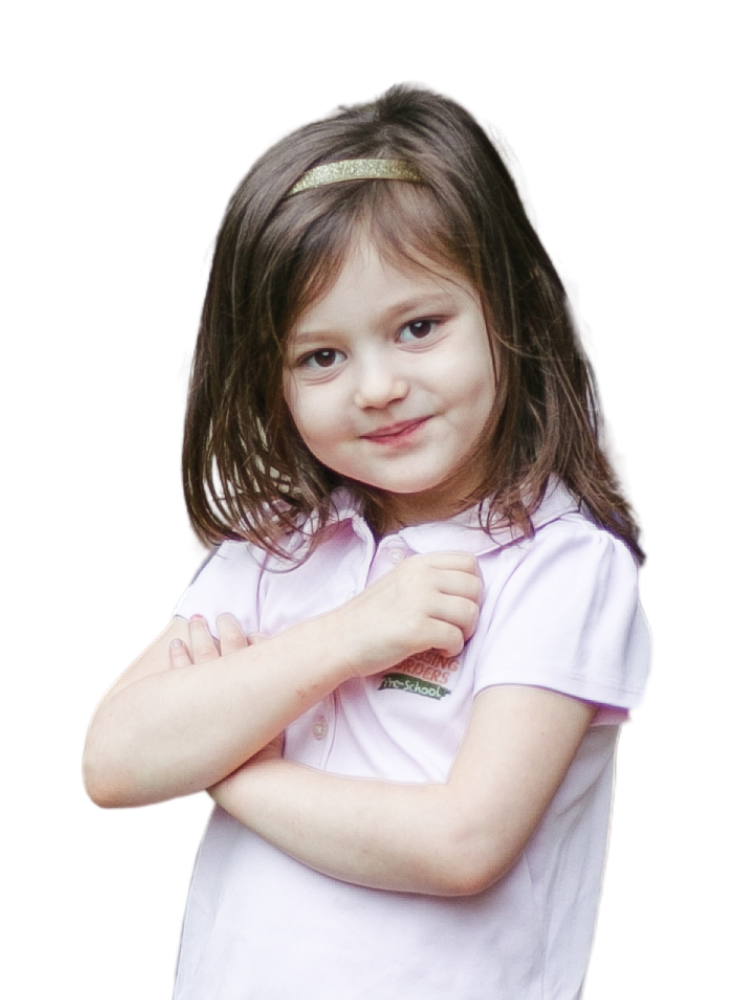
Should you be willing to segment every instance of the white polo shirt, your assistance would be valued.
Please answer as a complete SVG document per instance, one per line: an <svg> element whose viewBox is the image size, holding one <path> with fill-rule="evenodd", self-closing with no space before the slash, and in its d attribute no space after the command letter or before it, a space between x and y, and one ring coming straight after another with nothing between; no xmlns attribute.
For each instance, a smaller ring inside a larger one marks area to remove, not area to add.
<svg viewBox="0 0 750 1000"><path fill-rule="evenodd" d="M225 542L186 592L176 611L182 617L200 612L213 630L218 613L232 612L246 631L273 635L302 620L335 609L413 553L468 550L477 556L485 587L477 630L459 657L445 659L430 651L372 678L350 680L288 727L285 757L332 773L410 782L445 782L465 731L475 694L499 683L545 687L601 706L561 787L514 869L492 888L472 898L440 898L362 888L321 875L279 852L218 808L213 813L197 859L185 919L175 995L178 1000L291 1000L573 1000L580 995L592 940L605 856L618 724L641 697L648 669L649 638L638 600L636 563L622 542L590 522L560 485L551 490L534 518L535 537L523 540L506 530L488 536L473 509L449 521L406 528L377 542L346 494L337 494L338 520L309 558L293 567L245 543Z"/></svg>

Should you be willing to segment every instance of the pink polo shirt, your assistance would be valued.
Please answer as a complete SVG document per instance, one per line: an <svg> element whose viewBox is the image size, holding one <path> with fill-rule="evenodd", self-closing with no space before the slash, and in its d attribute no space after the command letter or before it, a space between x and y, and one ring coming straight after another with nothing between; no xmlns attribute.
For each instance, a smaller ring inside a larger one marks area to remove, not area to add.
<svg viewBox="0 0 750 1000"><path fill-rule="evenodd" d="M302 620L335 609L413 553L468 550L477 556L485 587L477 630L458 658L443 658L428 650L379 675L346 683L287 728L285 757L336 774L412 782L445 781L465 731L475 695L497 684L524 684L552 689L602 706L558 792L513 871L479 896L446 899L362 888L314 872L267 844L218 808L213 812L197 860L186 912L175 996L179 1000L288 1000L299 997L315 1000L570 1000L579 997L591 947L605 855L618 725L640 698L648 671L649 638L638 600L636 563L623 543L590 522L560 485L551 490L534 518L536 536L522 540L503 529L491 537L479 525L475 509L446 522L408 527L377 542L345 493L337 496L339 517L313 554L294 568L245 543L225 542L186 592L176 610L181 617L201 613L213 629L218 613L233 612L246 631L272 635Z"/></svg>

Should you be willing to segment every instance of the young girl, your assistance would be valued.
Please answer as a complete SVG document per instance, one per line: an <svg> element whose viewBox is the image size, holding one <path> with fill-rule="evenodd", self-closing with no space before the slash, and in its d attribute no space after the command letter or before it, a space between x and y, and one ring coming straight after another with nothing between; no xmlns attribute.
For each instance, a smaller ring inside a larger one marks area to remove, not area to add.
<svg viewBox="0 0 750 1000"><path fill-rule="evenodd" d="M637 599L638 532L597 439L597 413L592 376L574 330L562 284L532 228L499 154L473 119L455 103L422 90L394 88L381 99L300 130L271 149L253 168L231 201L219 235L198 339L186 423L183 480L192 523L203 541L222 544L182 598L172 624L110 690L93 718L84 760L88 793L102 806L133 806L207 789L216 804L198 857L186 913L176 987L179 1000L305 998L393 1000L572 1000L580 995L592 940L605 854L618 726L641 696L649 642Z"/></svg>

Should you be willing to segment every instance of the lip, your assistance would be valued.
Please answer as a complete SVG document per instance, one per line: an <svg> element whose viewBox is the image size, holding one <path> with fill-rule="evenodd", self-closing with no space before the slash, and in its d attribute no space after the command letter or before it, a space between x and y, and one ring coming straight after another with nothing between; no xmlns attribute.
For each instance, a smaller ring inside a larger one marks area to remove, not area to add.
<svg viewBox="0 0 750 1000"><path fill-rule="evenodd" d="M411 420L402 421L382 427L367 433L360 436L364 439L378 443L395 443L406 440L415 431L425 424L431 418L427 417L422 417Z"/></svg>

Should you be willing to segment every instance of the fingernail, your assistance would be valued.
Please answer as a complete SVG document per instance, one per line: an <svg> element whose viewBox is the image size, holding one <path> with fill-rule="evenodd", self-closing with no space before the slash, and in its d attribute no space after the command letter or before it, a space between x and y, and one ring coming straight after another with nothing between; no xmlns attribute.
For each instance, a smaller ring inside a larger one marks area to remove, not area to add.
<svg viewBox="0 0 750 1000"><path fill-rule="evenodd" d="M193 614L190 619L191 621L198 620L203 620L203 616L199 614Z"/></svg>
<svg viewBox="0 0 750 1000"><path fill-rule="evenodd" d="M173 638L170 643L170 649L177 650L181 648L183 644L181 639L177 638Z"/></svg>

